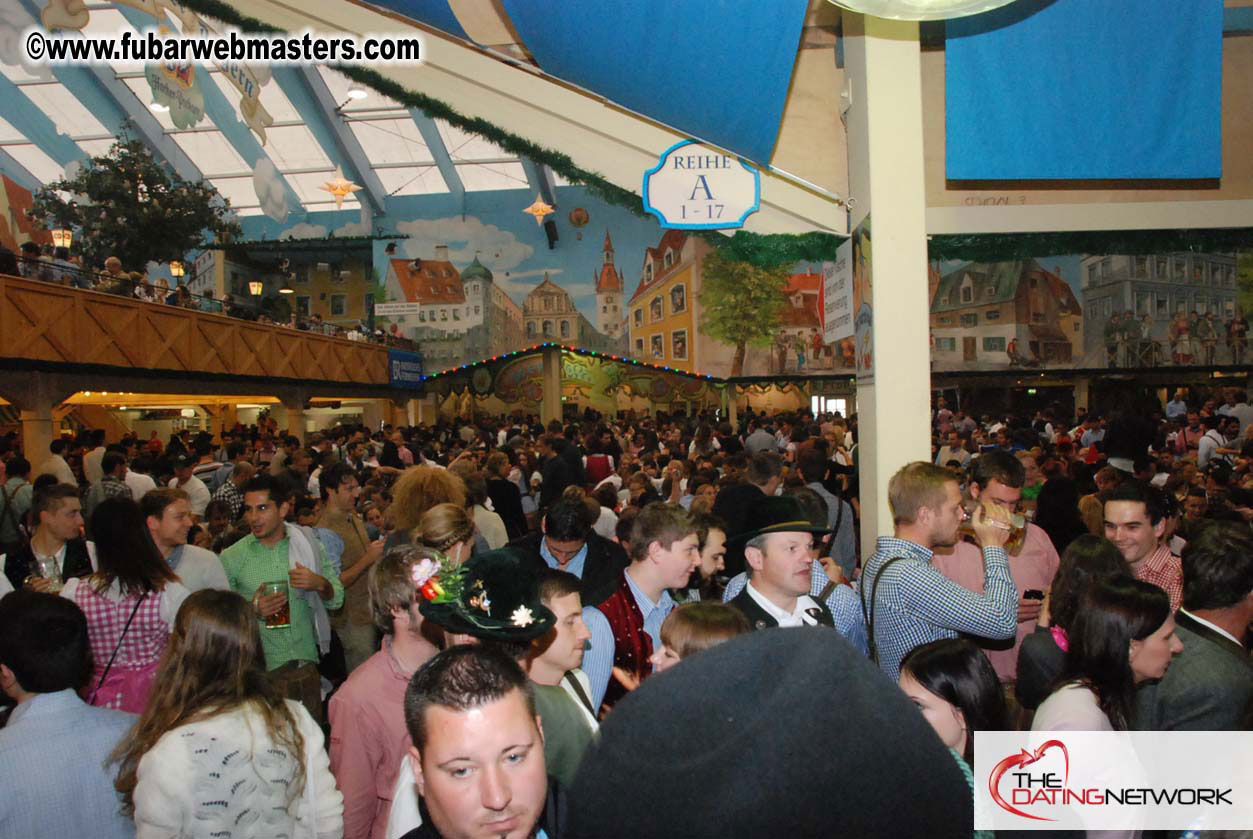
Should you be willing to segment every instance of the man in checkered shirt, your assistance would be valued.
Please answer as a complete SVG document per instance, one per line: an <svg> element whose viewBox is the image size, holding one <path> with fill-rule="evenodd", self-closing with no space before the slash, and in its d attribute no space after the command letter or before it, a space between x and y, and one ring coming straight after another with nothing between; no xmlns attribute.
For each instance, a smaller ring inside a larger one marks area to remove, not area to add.
<svg viewBox="0 0 1253 839"><path fill-rule="evenodd" d="M920 460L905 466L892 477L887 490L895 524L894 536L878 538L875 552L865 564L859 593L873 623L869 635L881 669L895 682L901 661L915 646L965 633L995 640L1013 638L1017 628L1018 593L1009 571L1008 556L1003 547L1010 534L1009 512L992 504L976 510L973 523L975 538L980 545L985 575L984 594L977 594L946 578L932 563L933 548L954 545L959 539L959 526L966 517L960 489L951 471Z"/></svg>

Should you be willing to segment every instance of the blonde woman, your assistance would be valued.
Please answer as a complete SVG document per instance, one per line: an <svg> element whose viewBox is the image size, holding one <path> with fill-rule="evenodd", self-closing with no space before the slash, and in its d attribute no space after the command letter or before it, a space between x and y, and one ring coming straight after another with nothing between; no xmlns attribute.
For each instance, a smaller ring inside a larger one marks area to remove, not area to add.
<svg viewBox="0 0 1253 839"><path fill-rule="evenodd" d="M134 816L137 837L174 836L190 839L229 836L233 839L268 839L279 836L307 839L341 839L343 831L343 801L331 774L320 728L300 703L280 698L269 681L255 612L245 599L233 592L206 588L189 596L180 611L147 708L111 758L121 766L115 786L122 795L125 812Z"/></svg>
<svg viewBox="0 0 1253 839"><path fill-rule="evenodd" d="M449 503L442 503L430 508L422 517L418 525L413 531L413 544L438 551L449 557L451 561L460 564L469 558L475 541L475 528L474 521L465 507Z"/></svg>

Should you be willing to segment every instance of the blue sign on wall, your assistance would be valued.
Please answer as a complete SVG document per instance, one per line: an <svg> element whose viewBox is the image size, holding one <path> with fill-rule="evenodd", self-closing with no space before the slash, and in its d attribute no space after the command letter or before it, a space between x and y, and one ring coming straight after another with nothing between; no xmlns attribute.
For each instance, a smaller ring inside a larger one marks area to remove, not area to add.
<svg viewBox="0 0 1253 839"><path fill-rule="evenodd" d="M400 388L415 388L421 384L423 372L423 359L421 354L390 349L389 354L389 364L390 386Z"/></svg>

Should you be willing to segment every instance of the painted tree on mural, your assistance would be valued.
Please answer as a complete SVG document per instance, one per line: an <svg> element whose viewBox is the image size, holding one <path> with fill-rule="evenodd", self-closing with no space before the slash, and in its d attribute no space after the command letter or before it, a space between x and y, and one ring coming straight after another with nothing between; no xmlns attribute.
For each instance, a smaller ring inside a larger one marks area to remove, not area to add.
<svg viewBox="0 0 1253 839"><path fill-rule="evenodd" d="M1246 316L1253 311L1253 251L1239 251L1237 255L1237 284L1239 291L1239 299L1241 310Z"/></svg>
<svg viewBox="0 0 1253 839"><path fill-rule="evenodd" d="M704 258L702 265L702 290L698 293L704 316L698 328L703 334L736 347L730 376L742 375L747 348L751 346L765 348L770 346L786 299L782 293L789 275L789 267L760 268L745 262L730 260L715 251Z"/></svg>
<svg viewBox="0 0 1253 839"><path fill-rule="evenodd" d="M31 216L48 229L69 228L74 231L72 250L82 255L86 267L99 267L108 256L118 256L126 270L143 270L148 261L161 262L180 260L214 240L225 240L240 235L241 228L230 215L229 203L206 181L190 182L164 168L141 141L127 140L115 143L106 155L90 158L71 176L46 185L35 194Z"/></svg>

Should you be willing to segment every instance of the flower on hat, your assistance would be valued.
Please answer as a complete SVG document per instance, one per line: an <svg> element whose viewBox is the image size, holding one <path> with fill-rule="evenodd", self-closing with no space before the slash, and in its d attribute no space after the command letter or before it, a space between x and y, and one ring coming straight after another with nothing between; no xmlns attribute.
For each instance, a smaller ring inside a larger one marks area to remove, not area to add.
<svg viewBox="0 0 1253 839"><path fill-rule="evenodd" d="M526 606L520 606L511 614L511 619L514 626L521 627L525 627L534 622L533 612Z"/></svg>
<svg viewBox="0 0 1253 839"><path fill-rule="evenodd" d="M439 563L430 558L425 558L413 567L411 576L414 586L420 588L426 584L431 578L438 574L440 567Z"/></svg>

